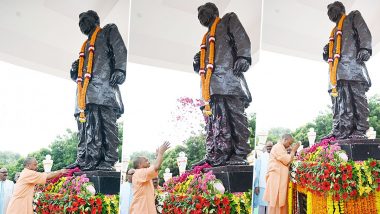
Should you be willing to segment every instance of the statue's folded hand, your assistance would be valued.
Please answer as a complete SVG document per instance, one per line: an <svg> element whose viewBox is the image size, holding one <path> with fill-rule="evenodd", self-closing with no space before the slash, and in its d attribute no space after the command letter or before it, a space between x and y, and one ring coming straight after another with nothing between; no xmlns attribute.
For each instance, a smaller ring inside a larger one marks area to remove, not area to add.
<svg viewBox="0 0 380 214"><path fill-rule="evenodd" d="M118 70L117 70L113 73L112 74L109 82L111 86L115 86L117 84L122 84L125 80L125 74L122 72Z"/></svg>
<svg viewBox="0 0 380 214"><path fill-rule="evenodd" d="M370 54L368 50L366 49L360 49L358 53L357 54L357 61L360 62L368 61L370 57Z"/></svg>
<svg viewBox="0 0 380 214"><path fill-rule="evenodd" d="M240 58L234 63L234 67L233 70L234 75L240 76L241 73L247 71L250 65L248 61L244 58Z"/></svg>

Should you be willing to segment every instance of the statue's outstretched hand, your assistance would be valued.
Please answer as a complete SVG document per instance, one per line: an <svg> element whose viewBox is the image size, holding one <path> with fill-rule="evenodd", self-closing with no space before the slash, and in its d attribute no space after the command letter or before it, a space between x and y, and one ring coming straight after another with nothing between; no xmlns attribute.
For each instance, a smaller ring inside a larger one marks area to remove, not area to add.
<svg viewBox="0 0 380 214"><path fill-rule="evenodd" d="M122 84L125 80L125 74L122 72L118 70L115 70L114 74L113 72L112 74L109 82L111 86L115 86L117 84Z"/></svg>
<svg viewBox="0 0 380 214"><path fill-rule="evenodd" d="M234 75L237 75L238 76L243 72L247 71L250 65L248 61L244 58L240 58L235 62L233 70Z"/></svg>
<svg viewBox="0 0 380 214"><path fill-rule="evenodd" d="M360 62L368 61L371 55L370 54L368 50L366 49L360 49L357 55L357 61Z"/></svg>

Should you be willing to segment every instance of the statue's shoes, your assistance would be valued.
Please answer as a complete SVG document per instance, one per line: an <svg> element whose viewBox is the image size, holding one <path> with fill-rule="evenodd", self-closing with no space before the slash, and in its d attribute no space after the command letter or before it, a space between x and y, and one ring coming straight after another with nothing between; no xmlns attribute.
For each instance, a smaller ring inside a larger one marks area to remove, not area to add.
<svg viewBox="0 0 380 214"><path fill-rule="evenodd" d="M206 159L203 159L195 163L191 166L191 169L193 169L197 166L201 166L205 164L206 163L207 163Z"/></svg>
<svg viewBox="0 0 380 214"><path fill-rule="evenodd" d="M79 166L78 162L75 161L74 163L70 164L69 165L64 168L66 169L73 169L77 167L79 167Z"/></svg>
<svg viewBox="0 0 380 214"><path fill-rule="evenodd" d="M116 169L110 164L106 162L102 162L97 166L95 168L96 170L107 171L116 171Z"/></svg>
<svg viewBox="0 0 380 214"><path fill-rule="evenodd" d="M229 165L248 165L248 162L244 160L230 160L226 162L228 166Z"/></svg>
<svg viewBox="0 0 380 214"><path fill-rule="evenodd" d="M367 136L363 134L351 134L349 137L349 139L367 139Z"/></svg>
<svg viewBox="0 0 380 214"><path fill-rule="evenodd" d="M116 169L110 166L98 166L94 168L97 170L106 171L116 171Z"/></svg>

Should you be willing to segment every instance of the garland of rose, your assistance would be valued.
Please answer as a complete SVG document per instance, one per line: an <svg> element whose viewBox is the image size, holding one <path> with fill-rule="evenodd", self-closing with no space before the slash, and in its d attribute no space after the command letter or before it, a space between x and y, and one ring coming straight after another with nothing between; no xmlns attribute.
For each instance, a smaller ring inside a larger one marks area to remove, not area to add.
<svg viewBox="0 0 380 214"><path fill-rule="evenodd" d="M78 100L78 105L80 113L79 120L79 121L83 123L86 122L86 119L84 111L86 107L86 94L89 82L91 78L93 62L95 46L94 47L98 32L102 29L101 28L97 26L94 32L91 37L90 42L90 44L88 50L89 52L87 66L87 71L85 75L84 76L85 77L84 82L83 82L83 70L85 54L85 48L88 41L88 40L85 41L82 46L79 55L78 78L77 76Z"/></svg>
<svg viewBox="0 0 380 214"><path fill-rule="evenodd" d="M212 115L212 113L210 105L210 83L212 72L214 67L215 47L215 34L217 25L220 21L221 19L217 16L211 27L209 41L209 52L207 68L207 73L205 69L206 47L206 41L208 32L203 36L202 43L200 47L201 51L200 58L200 68L199 73L201 77L202 93L202 97L205 102L205 107L203 111L204 115L208 116Z"/></svg>
<svg viewBox="0 0 380 214"><path fill-rule="evenodd" d="M342 31L343 23L346 17L346 15L342 15L342 16L338 23L338 26L334 28L331 32L329 40L329 56L328 61L329 65L330 77L330 82L332 86L331 96L335 97L339 96L336 88L337 84L337 67L339 62L341 51L341 47ZM333 57L334 40L334 36L335 32L337 34L336 39L335 55Z"/></svg>

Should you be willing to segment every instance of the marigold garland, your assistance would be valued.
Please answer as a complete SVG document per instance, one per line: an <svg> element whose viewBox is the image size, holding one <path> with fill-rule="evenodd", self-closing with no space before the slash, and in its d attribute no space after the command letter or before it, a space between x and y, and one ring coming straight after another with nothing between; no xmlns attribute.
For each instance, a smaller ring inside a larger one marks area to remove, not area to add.
<svg viewBox="0 0 380 214"><path fill-rule="evenodd" d="M77 84L78 92L77 90L78 96L78 106L80 113L79 117L79 121L83 123L86 122L86 118L84 112L86 108L86 94L89 82L91 78L93 62L95 47L95 43L97 36L98 32L102 29L101 28L97 26L94 32L91 37L88 52L87 72L84 76L84 82L83 79L83 70L85 54L85 50L88 40L85 41L82 46L81 50L79 54L79 62L78 71ZM83 86L82 84L83 81Z"/></svg>
<svg viewBox="0 0 380 214"><path fill-rule="evenodd" d="M340 57L341 51L341 47L342 31L343 23L346 17L346 15L342 15L342 16L338 23L338 26L334 28L331 32L329 40L329 56L328 61L329 65L330 77L330 82L332 87L331 96L335 97L339 96L336 88L337 84L337 69ZM333 57L334 39L334 35L336 33L336 42L335 53Z"/></svg>
<svg viewBox="0 0 380 214"><path fill-rule="evenodd" d="M291 182L289 182L288 193L288 214L292 214L293 204L293 183Z"/></svg>
<svg viewBox="0 0 380 214"><path fill-rule="evenodd" d="M215 48L215 36L217 24L219 23L221 19L217 16L212 25L210 31L206 33L203 37L201 46L200 63L200 68L199 73L201 77L202 93L202 97L205 102L205 107L203 111L204 115L208 116L212 115L212 113L210 105L210 81L214 66ZM209 50L208 63L206 67L205 65L206 51L206 42L208 33L210 33L209 40ZM207 66L207 72L205 69Z"/></svg>
<svg viewBox="0 0 380 214"><path fill-rule="evenodd" d="M376 191L375 194L375 204L377 212L377 214L380 214L380 192L378 191Z"/></svg>
<svg viewBox="0 0 380 214"><path fill-rule="evenodd" d="M313 197L312 199L312 194L309 190L306 195L307 195L307 201L306 205L307 203L307 208L306 213L308 214L312 214L313 212L312 207L312 203Z"/></svg>

